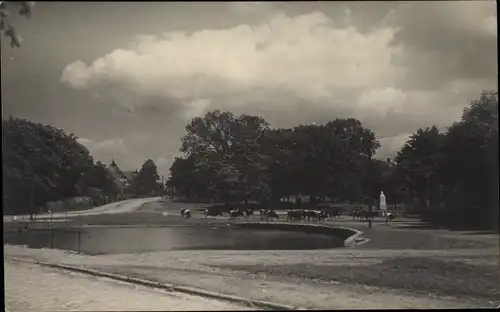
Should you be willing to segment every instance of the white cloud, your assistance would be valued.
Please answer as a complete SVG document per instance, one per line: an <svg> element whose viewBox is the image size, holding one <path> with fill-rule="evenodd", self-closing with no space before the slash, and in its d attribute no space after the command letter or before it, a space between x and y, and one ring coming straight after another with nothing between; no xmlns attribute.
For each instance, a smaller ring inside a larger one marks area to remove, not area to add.
<svg viewBox="0 0 500 312"><path fill-rule="evenodd" d="M313 13L294 17L278 14L268 21L254 26L242 25L228 29L204 30L189 35L184 33L167 33L159 37L148 36L139 39L135 49L128 50L118 49L88 65L78 61L66 66L61 79L71 87L80 89L108 83L117 84L140 95L170 96L181 99L186 103L186 110L191 114L193 101L213 97L229 96L253 90L257 92L276 90L301 98L330 98L338 91L383 88L396 79L400 73L391 63L391 57L399 48L388 46L396 29L386 28L362 35L353 27L342 29L333 28L328 17L321 13Z"/></svg>
<svg viewBox="0 0 500 312"><path fill-rule="evenodd" d="M158 168L158 170L161 174L168 175L169 171L175 157L181 156L181 153L177 151L173 152L169 152L161 156L157 157L154 161Z"/></svg>
<svg viewBox="0 0 500 312"><path fill-rule="evenodd" d="M119 138L115 139L109 139L101 141L96 141L91 139L85 138L78 138L78 142L86 147L90 152L93 157L99 160L110 159L115 155L123 155L129 152L129 150L125 144L123 139Z"/></svg>
<svg viewBox="0 0 500 312"><path fill-rule="evenodd" d="M403 134L401 134L397 136L378 139L381 144L381 148L378 149L376 154L375 157L378 158L382 158L394 156L396 152L402 148L406 141L410 138L411 134L407 133Z"/></svg>
<svg viewBox="0 0 500 312"><path fill-rule="evenodd" d="M185 113L185 117L190 120L191 119L195 117L199 117L206 113L211 103L211 99L198 99L189 103L187 111Z"/></svg>
<svg viewBox="0 0 500 312"><path fill-rule="evenodd" d="M407 94L401 90L390 87L385 87L387 88L372 89L362 93L359 101L360 105L360 108L366 108L368 111L368 113L379 113L383 118L388 110L392 110L401 108L405 103L407 99Z"/></svg>
<svg viewBox="0 0 500 312"><path fill-rule="evenodd" d="M496 88L496 82L484 75L459 76L469 69L453 45L462 29L469 30L468 41L474 36L489 35L496 27L496 21L486 7L471 5L449 5L446 9L438 5L402 5L392 11L383 20L382 26L368 31L360 31L354 26L339 27L325 14L316 12L290 17L263 3L230 3L229 9L240 15L261 14L263 22L252 25L244 24L224 29L205 29L191 33L173 32L139 37L133 44L113 51L88 64L78 61L65 66L61 79L67 86L111 96L130 111L144 104L144 98L166 99L154 103L165 106L174 115L170 120L173 124L203 114L208 110L219 108L231 110L236 113L264 113L266 118L273 118L289 125L349 115L360 119L379 135L385 137L378 155L390 154L400 147L406 138L419 127L435 124L445 126L458 118L463 107L484 88ZM183 127L179 126L178 132L171 131L168 149L175 149L183 132ZM106 144L96 145L95 149L105 149ZM345 18L349 19L350 9L345 9ZM430 15L424 24L420 17ZM481 61L481 53L477 52L476 59ZM164 158L158 158L158 162L165 163ZM473 47L467 53L476 53Z"/></svg>

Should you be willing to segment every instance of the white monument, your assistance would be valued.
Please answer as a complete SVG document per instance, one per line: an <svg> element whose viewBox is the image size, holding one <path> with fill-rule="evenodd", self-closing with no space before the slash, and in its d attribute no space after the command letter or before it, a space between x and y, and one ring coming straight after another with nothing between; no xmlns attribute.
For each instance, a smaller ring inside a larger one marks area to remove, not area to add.
<svg viewBox="0 0 500 312"><path fill-rule="evenodd" d="M387 211L386 198L383 192L384 191L381 191L380 198L380 206L379 206L381 211L384 213Z"/></svg>

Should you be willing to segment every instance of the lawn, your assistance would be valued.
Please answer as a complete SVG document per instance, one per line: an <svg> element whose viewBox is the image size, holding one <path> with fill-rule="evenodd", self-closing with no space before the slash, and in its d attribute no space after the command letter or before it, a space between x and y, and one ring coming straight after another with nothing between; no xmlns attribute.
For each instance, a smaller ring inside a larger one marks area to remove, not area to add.
<svg viewBox="0 0 500 312"><path fill-rule="evenodd" d="M447 260L419 257L399 257L390 259L371 265L317 265L310 263L279 265L218 265L219 268L247 272L253 274L266 274L267 276L288 279L312 280L318 283L329 284L337 282L349 284L361 284L383 288L401 290L416 293L441 297L448 296L458 298L465 296L469 298L475 298L494 301L500 300L500 273L497 266L473 265L451 260Z"/></svg>

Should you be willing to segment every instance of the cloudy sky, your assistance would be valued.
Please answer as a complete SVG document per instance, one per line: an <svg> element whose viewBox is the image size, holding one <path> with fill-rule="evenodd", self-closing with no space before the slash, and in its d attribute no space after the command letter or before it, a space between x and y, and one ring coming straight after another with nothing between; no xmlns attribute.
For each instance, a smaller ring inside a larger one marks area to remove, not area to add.
<svg viewBox="0 0 500 312"><path fill-rule="evenodd" d="M4 119L10 115L56 126L76 134L95 158L109 164L113 156L122 169L138 169L147 158L155 160L161 172L167 174L173 157L177 155L185 125L195 116L201 116L208 110L221 109L264 116L275 128L315 122L320 124L339 117L356 117L373 130L382 144L377 157L391 156L417 128L435 124L444 128L460 117L463 108L484 89L497 89L497 50L496 9L494 1L432 2L325 2L268 2L264 3L210 2L130 2L124 3L38 2L30 21L14 17L12 21L24 40L21 49L11 49L2 39L2 105Z"/></svg>

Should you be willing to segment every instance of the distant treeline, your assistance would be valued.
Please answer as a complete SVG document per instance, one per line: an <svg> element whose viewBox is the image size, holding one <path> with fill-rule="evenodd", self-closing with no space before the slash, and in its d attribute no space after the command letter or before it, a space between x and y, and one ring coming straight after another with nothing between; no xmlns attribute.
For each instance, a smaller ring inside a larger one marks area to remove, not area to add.
<svg viewBox="0 0 500 312"><path fill-rule="evenodd" d="M185 153L184 157L176 158L171 168L171 178L167 184L174 187L178 195L191 200L202 199L228 203L249 202L271 203L287 197L308 194L311 203L318 203L327 198L376 206L379 194L383 189L389 203L406 203L412 212L417 213L427 220L451 226L467 225L498 228L498 123L497 119L498 101L497 92L483 92L478 100L472 101L464 111L461 120L450 126L445 133L440 133L436 126L417 130L400 150L394 159L378 160L373 158L380 145L372 131L353 118L335 119L323 125L300 125L292 128L272 129L263 117L244 115L236 116L229 112L211 111L202 118L194 118L186 127L187 134L183 137L181 151Z"/></svg>
<svg viewBox="0 0 500 312"><path fill-rule="evenodd" d="M124 192L134 197L162 193L156 166L153 161L147 160L130 185L125 190L111 174L104 164L94 161L89 152L84 146L77 142L77 137L72 134L66 134L63 130L22 119L11 118L2 121L3 139L2 167L3 171L3 214L35 213L55 207L62 207L66 206L82 207L101 205L121 198ZM91 204L82 205L86 200L69 200L76 197L91 198ZM72 201L77 204L71 206Z"/></svg>

